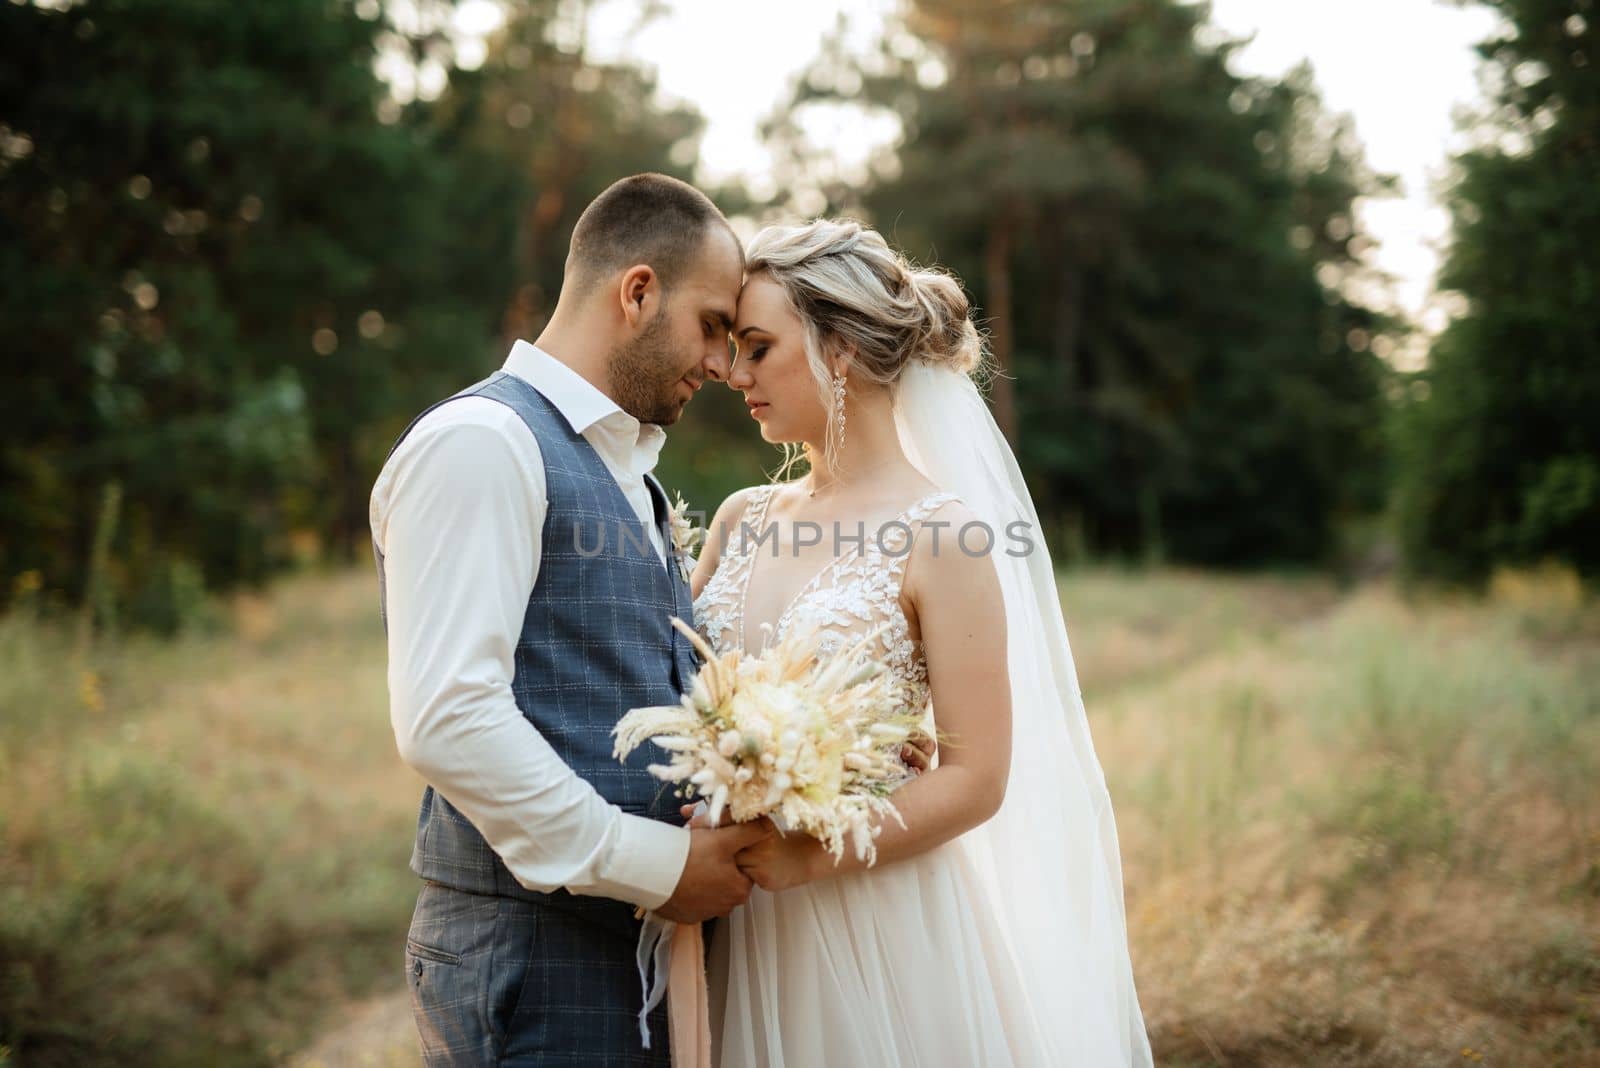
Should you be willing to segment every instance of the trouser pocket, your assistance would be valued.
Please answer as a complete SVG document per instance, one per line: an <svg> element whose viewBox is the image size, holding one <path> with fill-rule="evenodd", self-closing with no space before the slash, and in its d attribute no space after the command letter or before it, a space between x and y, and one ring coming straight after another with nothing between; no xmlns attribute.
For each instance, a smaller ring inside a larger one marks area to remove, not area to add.
<svg viewBox="0 0 1600 1068"><path fill-rule="evenodd" d="M404 956L412 1009L424 1062L428 1067L493 1064L498 1040L491 1030L485 1004L485 985L492 958L495 898L462 893L433 883L423 884L406 940Z"/></svg>

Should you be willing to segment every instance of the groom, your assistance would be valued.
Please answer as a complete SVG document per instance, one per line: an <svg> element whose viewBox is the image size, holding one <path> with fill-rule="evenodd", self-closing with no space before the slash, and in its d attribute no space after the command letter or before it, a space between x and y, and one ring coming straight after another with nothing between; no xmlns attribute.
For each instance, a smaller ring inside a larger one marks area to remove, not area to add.
<svg viewBox="0 0 1600 1068"><path fill-rule="evenodd" d="M500 372L423 412L397 441L372 490L371 519L388 639L391 720L402 759L426 780L410 867L423 879L404 955L427 1065L668 1064L664 1009L651 1016L652 1050L642 1048L636 1014L643 999L635 956L639 905L682 923L721 917L746 900L752 884L734 862L737 852L772 833L767 823L711 829L683 827L674 798L645 768L663 754L638 752L624 766L612 757L611 728L630 707L674 704L698 667L693 650L667 620L692 617L691 593L676 563L664 491L650 474L669 426L708 377L722 382L730 371L727 340L742 282L742 248L724 217L702 193L670 177L646 174L618 181L587 207L573 233L557 308L535 345L517 341Z"/></svg>

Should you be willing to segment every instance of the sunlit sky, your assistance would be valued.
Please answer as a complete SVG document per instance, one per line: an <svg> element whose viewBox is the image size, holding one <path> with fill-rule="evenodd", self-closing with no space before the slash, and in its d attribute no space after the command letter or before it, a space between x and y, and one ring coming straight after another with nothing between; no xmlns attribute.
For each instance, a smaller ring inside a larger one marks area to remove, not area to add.
<svg viewBox="0 0 1600 1068"><path fill-rule="evenodd" d="M1443 311L1427 299L1449 220L1435 193L1449 155L1464 144L1452 125L1454 108L1481 103L1472 45L1494 32L1495 16L1484 7L1457 8L1435 0L1213 0L1213 23L1230 37L1255 37L1234 59L1239 74L1278 76L1304 58L1312 64L1317 84L1331 110L1350 113L1374 169L1400 176L1401 196L1362 202L1358 210L1368 232L1379 243L1372 262L1396 278L1394 293L1400 307L1434 330L1443 324ZM761 186L772 163L756 127L786 95L794 77L817 53L822 38L847 11L851 36L862 43L876 35L895 0L808 0L802 3L742 0L665 0L666 14L640 29L634 25L637 0L600 0L591 11L587 47L597 60L626 59L655 69L663 97L692 104L708 119L697 176L706 182L739 177ZM893 135L892 125L839 118L828 129L816 130L844 161L864 159L874 145ZM468 0L457 18L461 30L481 32L497 21L498 7L490 0Z"/></svg>

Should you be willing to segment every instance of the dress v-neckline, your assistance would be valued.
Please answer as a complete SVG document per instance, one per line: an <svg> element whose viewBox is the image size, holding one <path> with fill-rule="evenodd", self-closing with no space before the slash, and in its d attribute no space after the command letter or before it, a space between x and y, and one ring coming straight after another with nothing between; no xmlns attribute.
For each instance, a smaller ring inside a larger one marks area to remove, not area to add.
<svg viewBox="0 0 1600 1068"><path fill-rule="evenodd" d="M837 555L822 565L791 597L771 624L773 631L771 638L776 641L779 629L793 607L812 587L838 564L853 554L865 555L865 542L860 546ZM744 655L759 655L766 646L752 652L748 650L745 625L748 597L759 552L754 548L743 575L743 585L740 591L737 624L737 649ZM887 527L890 523L901 522L919 506L928 500L941 494L937 491L915 501L882 526ZM757 531L764 527L772 499L776 496L778 484L772 484L771 488L761 503Z"/></svg>

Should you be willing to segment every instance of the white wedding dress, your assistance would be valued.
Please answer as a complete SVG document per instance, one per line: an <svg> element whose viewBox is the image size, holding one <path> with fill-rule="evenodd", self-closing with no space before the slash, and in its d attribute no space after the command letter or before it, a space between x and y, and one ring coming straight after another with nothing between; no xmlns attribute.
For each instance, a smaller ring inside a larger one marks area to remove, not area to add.
<svg viewBox="0 0 1600 1068"><path fill-rule="evenodd" d="M915 857L821 880L775 894L755 888L747 904L713 926L708 970L713 1048L720 1068L814 1068L1045 1065L1048 1059L1017 967L984 886L961 838ZM769 633L746 637L743 610L756 556L773 557L771 545L731 532L718 566L694 604L696 625L717 654L741 648L753 653L797 628L821 630L823 655L839 653L876 625L889 624L879 653L906 688L911 704L931 717L927 664L898 602L905 560L904 537L955 496L936 492L899 515L906 528L885 524L884 547L871 535L826 565L792 600ZM741 521L759 534L777 485L756 489Z"/></svg>

